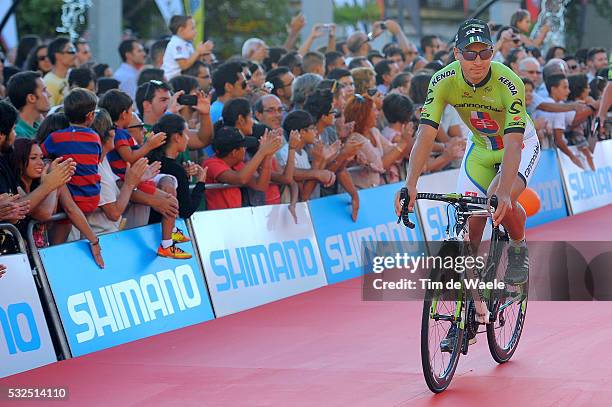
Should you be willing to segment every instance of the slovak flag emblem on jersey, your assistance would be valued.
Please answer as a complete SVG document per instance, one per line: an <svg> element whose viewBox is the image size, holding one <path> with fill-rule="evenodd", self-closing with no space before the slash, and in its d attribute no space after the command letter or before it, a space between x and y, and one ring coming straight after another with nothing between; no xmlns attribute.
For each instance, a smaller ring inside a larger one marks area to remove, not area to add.
<svg viewBox="0 0 612 407"><path fill-rule="evenodd" d="M471 115L470 122L475 129L482 133L487 134L496 134L499 130L499 126L497 122L491 118L489 114L484 112L472 112Z"/></svg>

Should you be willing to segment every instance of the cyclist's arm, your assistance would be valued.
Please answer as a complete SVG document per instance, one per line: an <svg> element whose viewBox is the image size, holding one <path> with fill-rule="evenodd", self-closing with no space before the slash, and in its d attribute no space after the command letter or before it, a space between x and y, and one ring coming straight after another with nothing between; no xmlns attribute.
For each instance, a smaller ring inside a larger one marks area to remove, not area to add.
<svg viewBox="0 0 612 407"><path fill-rule="evenodd" d="M503 139L504 147L504 153L500 178L496 195L509 196L511 192L513 184L517 176L518 170L520 163L523 138L525 131L527 122L529 118L526 111L525 94L524 85L518 76L514 74L512 76L508 75L513 82L516 90L513 94L506 87L501 95L505 108L505 122Z"/></svg>
<svg viewBox="0 0 612 407"><path fill-rule="evenodd" d="M498 190L505 191L510 194L512 187L517 175L520 163L523 138L523 133L512 132L504 134L503 138L504 148L504 154L502 162L502 169L499 183Z"/></svg>

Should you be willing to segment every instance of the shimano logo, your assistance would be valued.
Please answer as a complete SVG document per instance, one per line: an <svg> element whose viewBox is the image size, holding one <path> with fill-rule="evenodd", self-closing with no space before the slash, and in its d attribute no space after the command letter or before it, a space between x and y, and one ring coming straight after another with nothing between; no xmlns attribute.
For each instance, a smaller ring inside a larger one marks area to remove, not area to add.
<svg viewBox="0 0 612 407"><path fill-rule="evenodd" d="M597 168L596 171L583 171L572 173L568 177L570 188L573 192L572 199L577 200L584 200L612 194L612 167L607 166Z"/></svg>
<svg viewBox="0 0 612 407"><path fill-rule="evenodd" d="M303 239L296 241L286 241L268 244L236 248L232 250L225 249L211 252L209 257L212 271L224 281L216 284L216 289L220 292L224 291L278 283L283 280L287 281L314 276L318 274L318 269L314 247L309 239Z"/></svg>
<svg viewBox="0 0 612 407"><path fill-rule="evenodd" d="M497 79L508 88L513 96L515 96L518 92L518 91L515 85L511 81L506 78L502 76Z"/></svg>
<svg viewBox="0 0 612 407"><path fill-rule="evenodd" d="M345 233L330 236L326 238L324 244L325 254L331 262L330 273L335 274L349 272L354 269L362 268L363 264L361 245L367 243L381 241L389 241L402 242L402 249L409 247L408 251L418 249L417 237L415 232L394 222L390 222ZM407 246L403 246L405 242Z"/></svg>
<svg viewBox="0 0 612 407"><path fill-rule="evenodd" d="M493 107L493 106L474 103L462 103L452 105L456 108L467 108L481 110L486 110L496 112L504 112L502 111L504 110Z"/></svg>
<svg viewBox="0 0 612 407"><path fill-rule="evenodd" d="M452 76L456 74L455 70L451 70L449 71L443 72L439 74L434 77L431 83L432 86L436 86L437 83L443 79Z"/></svg>
<svg viewBox="0 0 612 407"><path fill-rule="evenodd" d="M539 154L540 149L539 142L535 147L534 152L526 169L524 174L526 178L529 177L530 174L533 168L533 166Z"/></svg>
<svg viewBox="0 0 612 407"><path fill-rule="evenodd" d="M41 338L36 323L32 308L28 303L23 302L21 303L11 304L4 308L0 305L0 326L2 330L8 353L12 355L22 352L30 352L41 348Z"/></svg>
<svg viewBox="0 0 612 407"><path fill-rule="evenodd" d="M198 306L203 302L193 269L188 265L181 265L174 270L165 270L152 274L144 275L137 280L132 279L101 287L97 291L87 291L71 295L67 300L67 306L70 316L75 324L84 326L86 329L76 335L77 342L81 343L93 340L96 336L101 337L108 333L107 326L113 332L122 331L159 318L163 318L174 314L178 311L184 311Z"/></svg>

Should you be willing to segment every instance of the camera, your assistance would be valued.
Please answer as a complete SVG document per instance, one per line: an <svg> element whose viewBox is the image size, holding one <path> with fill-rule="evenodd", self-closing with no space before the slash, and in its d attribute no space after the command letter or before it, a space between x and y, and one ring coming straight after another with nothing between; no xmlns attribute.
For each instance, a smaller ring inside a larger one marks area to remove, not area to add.
<svg viewBox="0 0 612 407"><path fill-rule="evenodd" d="M193 106L197 105L197 95L183 95L178 98L177 102L181 105L188 106Z"/></svg>

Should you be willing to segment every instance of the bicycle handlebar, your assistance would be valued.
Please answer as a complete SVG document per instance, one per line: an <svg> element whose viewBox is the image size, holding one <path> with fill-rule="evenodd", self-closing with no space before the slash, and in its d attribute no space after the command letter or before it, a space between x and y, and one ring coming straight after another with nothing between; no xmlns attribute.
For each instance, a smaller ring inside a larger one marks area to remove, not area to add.
<svg viewBox="0 0 612 407"><path fill-rule="evenodd" d="M485 205L489 203L489 198L483 197L464 196L464 195L456 193L443 194L437 193L417 193L417 200L422 199L438 201L449 203ZM409 200L407 188L403 187L400 192L400 202L402 205L402 210L397 222L399 225L400 219L407 228L415 229L415 224L410 221L408 207ZM498 204L496 195L493 195L490 199L490 205L496 209Z"/></svg>

